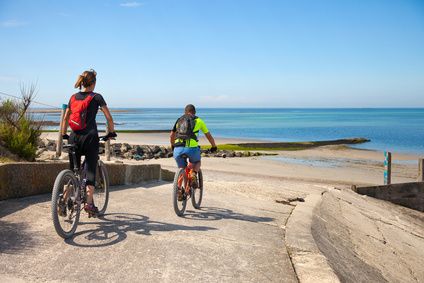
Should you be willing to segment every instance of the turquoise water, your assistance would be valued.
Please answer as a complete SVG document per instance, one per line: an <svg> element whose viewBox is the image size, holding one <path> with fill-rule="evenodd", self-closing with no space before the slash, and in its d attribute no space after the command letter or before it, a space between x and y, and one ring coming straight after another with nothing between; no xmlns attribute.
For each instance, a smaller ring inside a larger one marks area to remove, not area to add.
<svg viewBox="0 0 424 283"><path fill-rule="evenodd" d="M197 109L198 116L204 119L211 133L220 137L243 138L277 141L298 141L327 140L354 137L362 137L369 138L372 142L357 146L361 148L406 152L424 154L424 108L414 109L228 109ZM114 119L118 124L117 129L171 129L175 120L181 115L182 109L155 109L133 108L121 113L113 113ZM59 114L45 114L44 120L59 121ZM104 116L99 114L98 121L104 123Z"/></svg>

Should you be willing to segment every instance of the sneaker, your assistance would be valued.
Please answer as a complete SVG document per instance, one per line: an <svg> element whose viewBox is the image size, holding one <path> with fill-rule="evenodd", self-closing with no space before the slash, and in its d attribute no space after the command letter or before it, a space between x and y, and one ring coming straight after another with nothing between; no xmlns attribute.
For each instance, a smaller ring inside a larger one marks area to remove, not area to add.
<svg viewBox="0 0 424 283"><path fill-rule="evenodd" d="M190 171L190 175L191 187L193 188L197 188L198 186L197 177L197 173L193 170Z"/></svg>
<svg viewBox="0 0 424 283"><path fill-rule="evenodd" d="M67 215L67 206L64 200L61 198L58 203L57 210L57 212L59 216L66 217Z"/></svg>
<svg viewBox="0 0 424 283"><path fill-rule="evenodd" d="M183 193L181 188L179 188L177 194L178 201L183 201Z"/></svg>
<svg viewBox="0 0 424 283"><path fill-rule="evenodd" d="M99 212L98 209L93 203L89 204L87 204L89 203L85 204L84 209L88 214L89 217L95 217L98 213Z"/></svg>

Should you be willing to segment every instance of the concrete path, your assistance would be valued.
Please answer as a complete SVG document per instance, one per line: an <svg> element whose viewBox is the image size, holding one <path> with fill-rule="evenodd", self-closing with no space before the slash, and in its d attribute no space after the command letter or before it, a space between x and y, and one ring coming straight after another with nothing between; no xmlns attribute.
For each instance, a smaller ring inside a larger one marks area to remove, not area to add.
<svg viewBox="0 0 424 283"><path fill-rule="evenodd" d="M0 281L41 281L72 282L76 281L137 282L163 281L234 282L297 282L296 277L284 243L284 227L294 206L275 203L276 199L305 196L307 191L320 190L311 185L279 180L268 180L266 184L255 179L220 173L205 171L205 192L202 210L194 210L189 203L185 218L178 218L174 213L171 200L171 184L162 182L135 187L124 187L114 188L110 195L110 201L107 214L99 219L88 219L84 213L75 237L66 241L57 236L52 225L50 213L50 194L0 202Z"/></svg>

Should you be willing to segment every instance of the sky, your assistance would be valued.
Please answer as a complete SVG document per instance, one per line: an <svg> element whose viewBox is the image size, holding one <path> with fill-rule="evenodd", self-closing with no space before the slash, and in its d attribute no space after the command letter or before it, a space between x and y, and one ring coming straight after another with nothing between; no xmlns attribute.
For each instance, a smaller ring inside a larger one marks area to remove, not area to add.
<svg viewBox="0 0 424 283"><path fill-rule="evenodd" d="M68 101L71 94L77 91L73 87L78 75L91 67L98 72L96 91L102 94L110 107L182 107L189 102L202 107L424 107L424 0L418 0L218 0L187 0L105 1L0 0L0 92L19 95L21 84L37 83L37 101L59 107Z"/></svg>

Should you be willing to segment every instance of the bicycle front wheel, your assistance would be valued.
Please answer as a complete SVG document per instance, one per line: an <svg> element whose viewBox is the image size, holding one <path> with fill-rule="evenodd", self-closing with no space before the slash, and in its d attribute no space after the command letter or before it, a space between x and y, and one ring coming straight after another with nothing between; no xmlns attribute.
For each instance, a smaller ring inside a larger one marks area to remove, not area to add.
<svg viewBox="0 0 424 283"><path fill-rule="evenodd" d="M187 196L185 193L185 186L187 183L187 178L185 173L185 169L179 169L175 175L174 179L173 188L173 204L175 213L179 216L183 215L185 211L187 202Z"/></svg>
<svg viewBox="0 0 424 283"><path fill-rule="evenodd" d="M194 188L192 188L192 194L191 198L193 207L197 209L200 209L201 201L202 203L203 191L203 177L202 172L200 169L197 176L198 183L198 187Z"/></svg>
<svg viewBox="0 0 424 283"><path fill-rule="evenodd" d="M99 211L98 215L103 215L105 212L107 208L109 197L109 179L106 167L104 163L100 160L98 162L95 186L94 197L94 201Z"/></svg>
<svg viewBox="0 0 424 283"><path fill-rule="evenodd" d="M51 210L54 227L58 235L65 239L71 237L76 231L80 215L79 188L79 183L73 172L68 169L60 172L56 178L53 188L51 204Z"/></svg>

